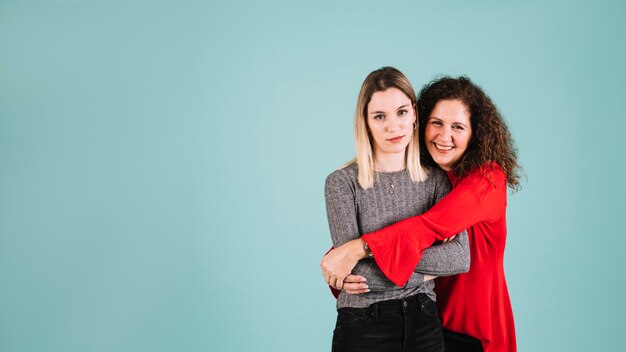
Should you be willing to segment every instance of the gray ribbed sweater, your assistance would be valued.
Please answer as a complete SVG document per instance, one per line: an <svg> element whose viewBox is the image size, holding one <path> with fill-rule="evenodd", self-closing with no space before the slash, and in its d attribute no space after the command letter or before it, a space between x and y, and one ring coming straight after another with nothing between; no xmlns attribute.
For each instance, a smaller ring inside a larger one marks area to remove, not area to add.
<svg viewBox="0 0 626 352"><path fill-rule="evenodd" d="M337 247L364 234L369 233L409 217L423 213L449 192L450 188L449 180L443 171L437 168L430 170L428 179L423 182L412 182L407 170L385 173L376 173L374 187L364 190L358 185L356 162L346 167L335 171L327 177L325 186L326 208L333 245ZM371 292L357 295L348 294L342 291L337 302L337 308L349 307L362 308L376 302L404 298L420 293L428 294L435 301L434 281L423 282L423 274L442 276L452 275L468 271L470 259L467 235L465 230L452 241L426 249L414 273L405 287L400 288L387 279L372 258L359 261L352 273L365 276Z"/></svg>

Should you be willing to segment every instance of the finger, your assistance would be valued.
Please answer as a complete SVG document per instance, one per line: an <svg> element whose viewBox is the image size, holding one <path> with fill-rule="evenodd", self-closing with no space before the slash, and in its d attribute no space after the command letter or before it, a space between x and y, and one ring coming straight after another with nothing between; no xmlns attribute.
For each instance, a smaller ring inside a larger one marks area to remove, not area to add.
<svg viewBox="0 0 626 352"><path fill-rule="evenodd" d="M344 284L347 283L359 283L366 282L366 278L362 276L358 275L350 274L344 280Z"/></svg>
<svg viewBox="0 0 626 352"><path fill-rule="evenodd" d="M353 294L360 294L370 292L370 291L366 284L362 283L354 284L356 283L347 283L349 284L344 284L344 288L343 289L346 293Z"/></svg>
<svg viewBox="0 0 626 352"><path fill-rule="evenodd" d="M340 290L343 288L343 279L345 278L339 277L335 277L334 280L336 281L336 285L335 287Z"/></svg>
<svg viewBox="0 0 626 352"><path fill-rule="evenodd" d="M367 293L371 291L369 289L357 290L350 290L344 289L343 291L349 294L354 294L352 295Z"/></svg>
<svg viewBox="0 0 626 352"><path fill-rule="evenodd" d="M360 291L367 290L368 288L368 286L366 284L362 283L345 283L344 281L344 285L343 288L348 292L353 291Z"/></svg>
<svg viewBox="0 0 626 352"><path fill-rule="evenodd" d="M321 264L320 262L320 267L322 274L326 279L328 275L323 262Z"/></svg>
<svg viewBox="0 0 626 352"><path fill-rule="evenodd" d="M344 289L347 290L357 291L358 290L368 289L368 287L366 284L362 283L344 283Z"/></svg>
<svg viewBox="0 0 626 352"><path fill-rule="evenodd" d="M453 240L456 236L455 234L454 236L452 236L443 240L442 243L447 243Z"/></svg>

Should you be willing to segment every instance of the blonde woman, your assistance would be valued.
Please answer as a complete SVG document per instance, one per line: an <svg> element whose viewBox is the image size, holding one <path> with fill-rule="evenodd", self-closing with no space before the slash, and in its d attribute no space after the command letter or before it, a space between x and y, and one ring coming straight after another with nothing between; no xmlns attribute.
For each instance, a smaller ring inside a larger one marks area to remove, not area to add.
<svg viewBox="0 0 626 352"><path fill-rule="evenodd" d="M363 234L377 230L401 220L425 212L449 192L450 186L446 174L437 168L427 169L421 165L417 130L416 95L408 79L396 68L384 67L369 74L361 87L355 117L357 156L352 162L329 175L326 180L325 190L327 213L332 240L335 247L359 238ZM359 261L345 282L359 282L357 291L339 293L337 303L338 315L333 337L333 351L444 351L443 337L435 299L433 277L465 273L469 268L469 250L466 232L462 232L449 242L426 249L419 264L405 286L399 287L388 280L371 258ZM339 290L344 286L344 278L331 280L331 276L326 276L326 283ZM368 256L367 246L362 246L356 256Z"/></svg>

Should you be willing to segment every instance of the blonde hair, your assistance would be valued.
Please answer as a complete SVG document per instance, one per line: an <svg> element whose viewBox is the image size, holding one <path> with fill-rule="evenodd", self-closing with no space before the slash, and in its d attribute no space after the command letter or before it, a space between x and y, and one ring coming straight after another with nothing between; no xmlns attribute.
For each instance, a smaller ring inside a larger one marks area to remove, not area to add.
<svg viewBox="0 0 626 352"><path fill-rule="evenodd" d="M407 77L398 70L392 67L384 67L370 73L366 78L362 85L358 98L355 116L355 125L356 157L344 166L346 166L356 162L358 169L358 181L360 186L364 189L370 188L374 185L375 177L375 172L373 153L372 142L367 123L367 107L374 93L380 91L384 91L390 88L396 88L403 92L410 100L414 109L415 109L417 98L414 90ZM405 165L413 182L425 181L428 175L426 170L422 167L420 159L419 140L419 136L416 129L413 133L406 150L405 157ZM416 125L419 119L416 119Z"/></svg>

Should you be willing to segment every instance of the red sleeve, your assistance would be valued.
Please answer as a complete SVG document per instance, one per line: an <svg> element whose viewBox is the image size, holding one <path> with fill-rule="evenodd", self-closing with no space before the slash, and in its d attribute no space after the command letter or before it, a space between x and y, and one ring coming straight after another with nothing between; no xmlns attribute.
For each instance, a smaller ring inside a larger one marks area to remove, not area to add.
<svg viewBox="0 0 626 352"><path fill-rule="evenodd" d="M506 176L499 166L494 162L474 170L458 182L451 192L422 215L409 218L374 232L361 236L367 243L374 256L376 262L385 275L398 286L404 286L421 258L423 250L431 246L434 242L453 236L477 223L499 218L506 209Z"/></svg>

